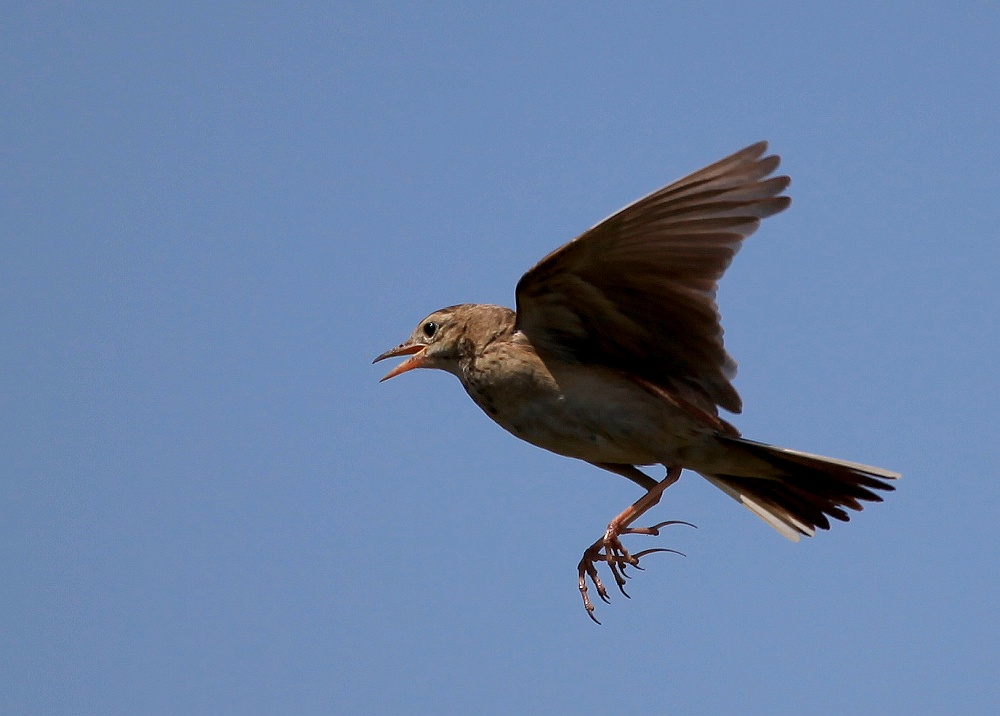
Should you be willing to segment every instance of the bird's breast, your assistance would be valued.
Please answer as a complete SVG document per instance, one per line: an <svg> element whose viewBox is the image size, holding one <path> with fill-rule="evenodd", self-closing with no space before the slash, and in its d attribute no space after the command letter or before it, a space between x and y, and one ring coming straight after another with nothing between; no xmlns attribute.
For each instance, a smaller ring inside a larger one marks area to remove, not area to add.
<svg viewBox="0 0 1000 716"><path fill-rule="evenodd" d="M460 377L471 398L500 426L523 440L556 453L593 462L648 464L665 462L674 446L690 441L690 421L667 404L617 372L597 366L544 362L530 349L507 345L499 350L484 352Z"/></svg>

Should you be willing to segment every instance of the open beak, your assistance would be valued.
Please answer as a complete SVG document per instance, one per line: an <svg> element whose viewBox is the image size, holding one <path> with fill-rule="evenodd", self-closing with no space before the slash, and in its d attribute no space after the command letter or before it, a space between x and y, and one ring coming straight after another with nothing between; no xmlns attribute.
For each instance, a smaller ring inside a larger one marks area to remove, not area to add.
<svg viewBox="0 0 1000 716"><path fill-rule="evenodd" d="M389 358L407 355L411 356L386 374L379 382L382 382L413 369L421 367L426 361L426 357L424 352L426 345L406 342L398 346L383 353L376 358L373 363Z"/></svg>

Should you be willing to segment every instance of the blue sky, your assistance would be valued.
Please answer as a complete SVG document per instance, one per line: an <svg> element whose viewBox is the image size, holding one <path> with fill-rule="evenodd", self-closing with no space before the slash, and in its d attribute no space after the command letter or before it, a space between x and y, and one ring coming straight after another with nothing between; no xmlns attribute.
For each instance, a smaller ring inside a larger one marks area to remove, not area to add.
<svg viewBox="0 0 1000 716"><path fill-rule="evenodd" d="M1000 10L989 2L701 4L524 3L144 4L96 7L54 3L9 4L0 12L1 302L0 545L0 711L7 713L479 713L995 713L1000 711L999 452L996 440L1000 153ZM696 475L686 474L650 517L693 521L656 540L689 556L652 555L624 598L599 606L600 628L585 618L574 583L578 555L638 492L628 481L518 442L482 416L450 375L422 370L380 385L372 357L401 341L430 310L466 300L511 305L517 277L550 250L644 193L758 139L768 139L792 179L793 205L750 239L725 278L719 296L745 413L732 419L748 437L903 471L898 491L830 532L792 545Z"/></svg>

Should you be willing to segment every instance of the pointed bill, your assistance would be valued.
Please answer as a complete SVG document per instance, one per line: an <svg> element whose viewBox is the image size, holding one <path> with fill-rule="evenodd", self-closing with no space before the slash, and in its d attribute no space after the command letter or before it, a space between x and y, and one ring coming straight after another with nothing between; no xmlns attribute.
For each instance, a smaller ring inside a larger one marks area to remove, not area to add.
<svg viewBox="0 0 1000 716"><path fill-rule="evenodd" d="M424 353L425 346L420 344L412 343L408 341L379 355L372 363L376 363L387 358L397 357L406 355L410 356L409 358L398 365L386 374L379 382L383 382L410 370L421 367L425 363L426 359Z"/></svg>

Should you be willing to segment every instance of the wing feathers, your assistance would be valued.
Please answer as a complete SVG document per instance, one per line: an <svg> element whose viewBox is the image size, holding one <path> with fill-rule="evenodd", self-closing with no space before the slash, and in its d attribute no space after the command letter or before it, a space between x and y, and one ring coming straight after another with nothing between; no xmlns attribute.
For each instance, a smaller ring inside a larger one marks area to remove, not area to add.
<svg viewBox="0 0 1000 716"><path fill-rule="evenodd" d="M517 328L526 334L539 352L623 369L667 390L683 387L686 395L694 395L699 409L717 415L717 405L734 412L740 411L740 398L729 382L735 372L735 363L725 351L715 296L717 283L745 238L757 229L761 220L786 208L791 200L779 194L790 184L787 177L768 178L780 161L777 156L764 157L766 142L759 142L646 196L628 206L549 255L522 277L517 286Z"/></svg>

